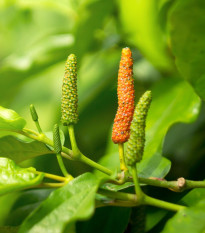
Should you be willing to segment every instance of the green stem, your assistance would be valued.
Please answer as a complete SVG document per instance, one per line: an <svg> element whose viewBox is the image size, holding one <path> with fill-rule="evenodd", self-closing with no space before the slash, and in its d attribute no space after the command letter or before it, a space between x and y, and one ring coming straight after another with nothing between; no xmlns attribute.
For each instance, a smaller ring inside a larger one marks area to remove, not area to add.
<svg viewBox="0 0 205 233"><path fill-rule="evenodd" d="M80 152L77 145L75 135L74 129L74 125L73 124L69 124L71 125L68 125L68 130L70 138L72 150L75 157L76 156L78 157L80 153Z"/></svg>
<svg viewBox="0 0 205 233"><path fill-rule="evenodd" d="M42 174L44 174L45 177L51 179L56 180L62 182L67 182L67 178L60 176L48 173L36 171L31 170L31 172L32 172L39 175Z"/></svg>
<svg viewBox="0 0 205 233"><path fill-rule="evenodd" d="M74 157L73 152L73 151L63 146L62 147L62 152L61 154L64 158L72 160L77 160L83 162L92 167L99 170L104 173L108 175L112 175L113 173L111 170L99 164L88 158L80 152L79 151L80 155L78 158ZM19 133L30 138L44 143L53 147L53 141L46 137L46 135L42 134L38 134L38 136L31 134L28 133L27 130L25 131L18 131L18 133Z"/></svg>
<svg viewBox="0 0 205 233"><path fill-rule="evenodd" d="M80 154L80 159L79 161L83 162L88 165L110 176L114 173L111 171L111 170L95 162L87 157L81 153Z"/></svg>
<svg viewBox="0 0 205 233"><path fill-rule="evenodd" d="M146 195L144 197L144 203L145 205L149 205L165 209L172 211L176 211L176 212L178 211L186 208L187 207L171 203L157 199L150 197Z"/></svg>
<svg viewBox="0 0 205 233"><path fill-rule="evenodd" d="M137 172L137 168L135 163L131 168L132 170L133 179L135 187L135 191L137 196L140 201L142 200L144 195L141 189L138 179Z"/></svg>
<svg viewBox="0 0 205 233"><path fill-rule="evenodd" d="M136 205L137 201L137 199L136 195L127 193L120 192L116 192L108 190L103 189L99 189L98 192L100 194L114 199L126 201L130 201L134 204Z"/></svg>
<svg viewBox="0 0 205 233"><path fill-rule="evenodd" d="M42 133L42 130L40 126L39 121L35 121L35 124L37 129L40 134Z"/></svg>
<svg viewBox="0 0 205 233"><path fill-rule="evenodd" d="M65 183L43 183L37 186L34 187L36 188L57 188L61 187L65 185Z"/></svg>
<svg viewBox="0 0 205 233"><path fill-rule="evenodd" d="M56 153L57 160L60 168L64 176L67 177L74 178L67 172L67 168L66 170L64 163L63 162L63 160L60 153L58 153L57 155Z"/></svg>
<svg viewBox="0 0 205 233"><path fill-rule="evenodd" d="M125 163L124 154L124 144L123 143L119 143L118 145L119 151L120 167L121 171L126 171L124 172L128 171L128 169Z"/></svg>
<svg viewBox="0 0 205 233"><path fill-rule="evenodd" d="M205 188L205 181L197 181L185 180L185 179L181 177L176 181L169 181L151 178L139 178L140 183L144 183L145 184L154 186L163 188L167 188L173 191L177 192L181 192L188 189L197 188Z"/></svg>

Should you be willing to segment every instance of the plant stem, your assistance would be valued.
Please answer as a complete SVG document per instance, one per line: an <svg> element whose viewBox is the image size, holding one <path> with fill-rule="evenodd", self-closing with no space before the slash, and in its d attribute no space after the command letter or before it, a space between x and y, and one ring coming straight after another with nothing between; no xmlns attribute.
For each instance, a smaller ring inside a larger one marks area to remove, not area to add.
<svg viewBox="0 0 205 233"><path fill-rule="evenodd" d="M149 205L165 209L173 211L178 211L186 208L187 207L171 203L157 199L150 197L146 195L144 197L144 203L145 205Z"/></svg>
<svg viewBox="0 0 205 233"><path fill-rule="evenodd" d="M135 206L137 202L137 198L136 195L127 193L120 192L116 192L108 190L103 189L99 189L98 192L99 194L115 199L127 201L132 201L134 205L135 203Z"/></svg>
<svg viewBox="0 0 205 233"><path fill-rule="evenodd" d="M110 176L111 175L114 173L109 169L95 162L87 157L81 153L80 161L83 162L88 165L106 174Z"/></svg>
<svg viewBox="0 0 205 233"><path fill-rule="evenodd" d="M181 192L188 189L197 188L205 188L205 181L199 181L185 180L185 179L181 177L176 181L172 181L160 180L156 178L139 178L140 183L144 183L145 184L154 186L163 188L167 188L173 191L177 192Z"/></svg>
<svg viewBox="0 0 205 233"><path fill-rule="evenodd" d="M36 188L57 188L61 187L65 185L65 183L43 183L37 186L34 187Z"/></svg>
<svg viewBox="0 0 205 233"><path fill-rule="evenodd" d="M74 156L79 156L80 152L77 145L75 135L74 129L74 125L73 124L69 124L71 125L68 125L68 130L70 138L71 144L72 149Z"/></svg>
<svg viewBox="0 0 205 233"><path fill-rule="evenodd" d="M119 152L120 166L121 171L126 171L124 172L128 171L128 169L125 163L124 152L124 144L123 143L119 143L118 146Z"/></svg>
<svg viewBox="0 0 205 233"><path fill-rule="evenodd" d="M64 177L52 174L43 172L35 171L31 170L31 172L32 172L39 175L42 174L44 174L45 177L48 178L62 182L66 182L68 179Z"/></svg>
<svg viewBox="0 0 205 233"><path fill-rule="evenodd" d="M171 203L157 199L150 197L144 194L143 193L143 198L142 200L138 199L137 195L121 192L116 192L108 190L103 189L99 189L98 192L98 193L108 197L114 199L114 201L112 201L104 203L106 205L125 206L132 207L140 205L149 205L172 211L178 211L183 209L187 207Z"/></svg>
<svg viewBox="0 0 205 233"><path fill-rule="evenodd" d="M42 133L42 130L40 126L39 121L35 121L35 124L37 129L40 134Z"/></svg>
<svg viewBox="0 0 205 233"><path fill-rule="evenodd" d="M132 170L133 179L135 187L135 191L137 196L140 201L142 200L144 195L141 189L138 179L137 172L137 168L135 163L131 168Z"/></svg>
<svg viewBox="0 0 205 233"><path fill-rule="evenodd" d="M80 152L78 153L80 153L77 158L73 156L73 151L63 146L62 147L62 151L61 155L67 159L73 160L77 160L83 162L92 167L99 170L104 173L108 175L112 175L113 173L111 170L95 162L84 155ZM46 137L46 135L42 134L38 134L38 136L28 133L27 129L26 131L20 131L16 132L19 133L30 138L44 143L53 147L53 141Z"/></svg>
<svg viewBox="0 0 205 233"><path fill-rule="evenodd" d="M63 164L63 160L60 153L58 153L57 155L56 153L57 160L60 168L62 172L65 177L69 177L73 179L73 177L68 173L66 168L65 167L64 162Z"/></svg>

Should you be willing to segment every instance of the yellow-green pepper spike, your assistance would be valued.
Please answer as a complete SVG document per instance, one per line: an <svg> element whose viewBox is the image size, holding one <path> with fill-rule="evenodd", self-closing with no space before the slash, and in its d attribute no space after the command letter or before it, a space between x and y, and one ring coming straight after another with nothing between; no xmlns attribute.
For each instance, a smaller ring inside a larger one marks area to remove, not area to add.
<svg viewBox="0 0 205 233"><path fill-rule="evenodd" d="M78 114L77 110L78 104L77 83L77 59L75 55L74 54L70 54L67 59L65 69L65 74L63 79L62 92L62 98L61 111L62 115L61 120L63 124L63 125L76 124L78 120Z"/></svg>
<svg viewBox="0 0 205 233"><path fill-rule="evenodd" d="M142 159L145 143L145 133L146 119L148 111L152 98L151 91L146 91L140 99L135 109L133 119L130 128L130 137L128 141L126 156L125 157L127 165L132 166L133 166Z"/></svg>

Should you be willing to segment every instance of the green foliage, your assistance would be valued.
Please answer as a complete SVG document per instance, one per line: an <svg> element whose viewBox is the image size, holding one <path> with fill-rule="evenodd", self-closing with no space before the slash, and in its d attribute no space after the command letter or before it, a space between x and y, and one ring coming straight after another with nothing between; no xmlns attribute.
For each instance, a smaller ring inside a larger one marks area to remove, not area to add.
<svg viewBox="0 0 205 233"><path fill-rule="evenodd" d="M125 33L127 33L128 37L131 41L131 43L138 47L143 54L156 66L161 69L170 71L172 68L172 62L168 55L167 51L167 47L165 37L166 39L166 34L159 23L160 21L160 8L163 6L160 6L160 1L154 0L136 0L138 1L133 0L129 1L124 0L120 0L120 12L121 20Z"/></svg>
<svg viewBox="0 0 205 233"><path fill-rule="evenodd" d="M202 0L197 1L193 0L183 0L181 1L176 1L170 14L169 20L170 28L170 33L171 45L173 53L176 59L176 64L183 77L192 84L194 88L199 95L204 101L205 97L204 89L205 85L205 76L204 57L205 47L204 42L205 30L203 26L205 22L205 18L204 14L205 8L205 2Z"/></svg>
<svg viewBox="0 0 205 233"><path fill-rule="evenodd" d="M178 79L174 79L163 80L154 87L153 86L152 92L153 100L148 113L146 131L146 142L144 154L143 159L139 164L139 175L145 177L150 177L150 176L162 178L169 172L170 166L170 162L166 158L162 157L162 150L164 137L166 136L167 132L172 125L178 122L183 122L187 123L192 122L195 120L199 113L200 107L200 99L194 92L190 85L185 82ZM109 143L107 151L105 156L101 159L100 163L112 169L116 169L119 165L118 153L118 149L114 144ZM96 171L98 174L100 173Z"/></svg>
<svg viewBox="0 0 205 233"><path fill-rule="evenodd" d="M168 221L165 227L162 232L163 233L168 233L184 231L192 233L199 233L204 232L205 226L205 214L204 210L205 206L205 201L203 200L196 205L192 207L188 208L177 213L172 219Z"/></svg>
<svg viewBox="0 0 205 233"><path fill-rule="evenodd" d="M14 111L13 110L4 108L5 107L0 106L0 130L11 130L15 131L22 130L26 123L27 122Z"/></svg>
<svg viewBox="0 0 205 233"><path fill-rule="evenodd" d="M97 191L99 181L90 173L87 173L80 176L69 183L63 187L53 192L25 221L21 227L19 231L20 233L27 232L34 232L38 231L45 232L47 231L52 232L62 232L65 228L70 233L69 229L73 227L73 222L77 220L83 220L87 219L92 215L94 211L95 197L96 189Z"/></svg>
<svg viewBox="0 0 205 233"><path fill-rule="evenodd" d="M102 178L101 182L93 175L87 172L89 167L71 160L65 164L71 174L76 178L67 184L66 177L58 177L59 167L54 161L51 129L55 123L59 123L60 115L61 82L66 58L71 52L78 56L78 70L79 121L75 128L76 140L79 148L87 157L102 164L114 173L108 178L114 180L120 168L117 145L112 144L109 134L117 107L116 83L121 49L126 46L130 47L134 56L134 72L136 95L136 102L147 89L153 90L153 101L148 114L146 130L146 141L143 158L138 167L139 177L165 177L173 164L168 178L176 180L178 175L198 180L204 179L203 169L204 165L205 137L204 103L201 105L200 97L205 100L204 83L204 27L205 3L201 0L132 0L128 1L92 0L48 0L10 1L2 0L0 4L0 49L0 104L7 108L0 107L0 156L5 158L0 158L0 194L6 194L0 197L0 232L67 232L71 233L98 232L106 233L113 232L119 233L128 232L136 215L130 216L130 207L101 206L106 205L117 205L119 198L96 194L102 187L108 191L114 190L116 195L124 193L133 193L133 182L127 182L121 185L111 184L102 172L94 170L94 174ZM168 192L143 186L143 191L160 199L190 206L174 215L168 214L168 211L152 207L146 209L147 219L146 232L202 232L204 227L204 189L194 189L183 197L178 193ZM32 140L13 132L27 132L23 127L31 128L35 126L29 111L29 104L37 106L39 119L43 132L49 131L47 141L42 142L43 135L32 133ZM51 171L56 174L58 183L42 183L43 175L33 175L31 168L21 168L14 164L23 162L26 167L32 166ZM73 156L69 149L71 143L67 139L67 133L60 130L61 144L68 148L63 147L65 157ZM44 188L33 190L39 185L53 188L48 190ZM164 151L164 144L169 145ZM31 186L32 190L24 191ZM20 115L10 109L16 110Z"/></svg>
<svg viewBox="0 0 205 233"><path fill-rule="evenodd" d="M0 155L1 157L5 157L13 160L17 163L39 156L47 154L55 153L53 151L49 150L49 148L44 144L40 142L35 141L29 142L25 142L15 137L11 136L8 136L0 138Z"/></svg>
<svg viewBox="0 0 205 233"><path fill-rule="evenodd" d="M36 175L31 171L35 171L35 168L21 168L15 164L12 160L5 158L0 158L0 195L3 195L7 193L19 190L40 184L44 176L43 172L41 175Z"/></svg>

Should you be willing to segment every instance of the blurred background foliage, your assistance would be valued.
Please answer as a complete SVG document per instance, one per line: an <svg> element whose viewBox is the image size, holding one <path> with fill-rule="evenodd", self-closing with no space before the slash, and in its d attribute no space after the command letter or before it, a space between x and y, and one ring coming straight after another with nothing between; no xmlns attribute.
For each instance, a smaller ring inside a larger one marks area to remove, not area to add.
<svg viewBox="0 0 205 233"><path fill-rule="evenodd" d="M13 109L26 119L28 128L35 128L29 113L29 104L34 104L39 114L41 125L44 131L51 131L54 123L60 121L61 82L63 77L66 58L71 53L75 53L78 58L79 123L76 127L76 135L79 146L86 155L97 161L106 153L116 153L116 148L111 145L110 133L117 106L117 74L122 48L127 46L131 48L134 60L134 73L136 93L136 101L143 92L148 89L153 89L154 96L153 105L149 114L148 126L147 158L154 155L152 159L144 161L141 166L142 175L155 175L161 177L166 175L170 168L170 161L161 158L162 154L171 160L172 164L168 179L175 179L181 176L192 179L204 179L203 168L205 164L205 108L196 93L203 98L205 94L203 87L204 83L203 46L204 30L198 30L204 19L203 0L197 3L193 0L186 1L158 0L42 0L0 0L0 105ZM31 160L39 170L59 172L55 158L51 159L49 155ZM3 225L12 204L20 194L6 196L0 199L0 223ZM89 170L88 166L74 162L67 162L70 171L75 176ZM197 15L197 20L191 25L195 33L191 33L188 27L187 18L192 19ZM154 223L149 220L148 230L159 225L158 220ZM154 166L151 171L146 170L148 165ZM162 190L161 194L156 192L156 197L165 195ZM200 76L199 81L195 79L196 73ZM165 198L170 199L168 190ZM69 146L70 141L66 140L65 144ZM158 166L161 170L153 171ZM194 7L195 11L187 10ZM189 81L193 88L184 79ZM150 215L154 213L151 208ZM7 223L13 221L7 219Z"/></svg>

